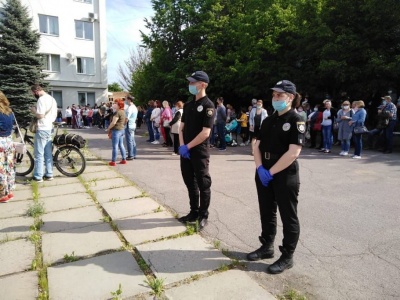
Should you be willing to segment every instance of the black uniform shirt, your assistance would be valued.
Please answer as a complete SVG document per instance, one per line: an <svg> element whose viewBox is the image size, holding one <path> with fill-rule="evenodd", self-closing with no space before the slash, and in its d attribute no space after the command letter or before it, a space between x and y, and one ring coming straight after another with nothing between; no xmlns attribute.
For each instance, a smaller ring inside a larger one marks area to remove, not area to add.
<svg viewBox="0 0 400 300"><path fill-rule="evenodd" d="M214 105L210 99L206 96L196 101L192 100L186 103L185 103L181 120L184 124L183 137L185 145L190 142L202 131L203 127L212 128L214 123L215 113L215 109ZM207 144L208 140L209 139L205 139L202 144Z"/></svg>
<svg viewBox="0 0 400 300"><path fill-rule="evenodd" d="M263 122L259 134L257 138L260 142L259 148L263 154L263 152L268 152L280 156L287 152L290 144L304 145L305 141L305 136L306 124L298 114L292 109L280 116L279 116L277 112L268 117Z"/></svg>

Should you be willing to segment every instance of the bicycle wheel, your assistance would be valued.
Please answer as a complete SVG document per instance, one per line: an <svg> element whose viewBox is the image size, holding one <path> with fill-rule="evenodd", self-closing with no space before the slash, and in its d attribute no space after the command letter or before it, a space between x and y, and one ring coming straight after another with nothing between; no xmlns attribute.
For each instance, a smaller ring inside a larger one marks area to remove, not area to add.
<svg viewBox="0 0 400 300"><path fill-rule="evenodd" d="M28 151L24 154L16 154L15 167L15 172L17 176L25 176L31 173L34 168L34 160L32 154L27 150Z"/></svg>
<svg viewBox="0 0 400 300"><path fill-rule="evenodd" d="M61 146L56 152L54 158L54 163L57 169L64 175L70 177L76 177L84 172L86 165L86 161L83 155L78 148L73 146L67 145L65 146Z"/></svg>

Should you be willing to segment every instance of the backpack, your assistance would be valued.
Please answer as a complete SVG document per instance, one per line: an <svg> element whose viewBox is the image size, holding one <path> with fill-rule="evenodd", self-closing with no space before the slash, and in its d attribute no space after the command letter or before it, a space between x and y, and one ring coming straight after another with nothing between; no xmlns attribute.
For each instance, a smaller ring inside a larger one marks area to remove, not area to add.
<svg viewBox="0 0 400 300"><path fill-rule="evenodd" d="M86 141L82 136L74 134L61 134L63 135L58 135L54 137L53 142L56 145L60 145L71 144L77 147L78 148L82 148L86 145Z"/></svg>

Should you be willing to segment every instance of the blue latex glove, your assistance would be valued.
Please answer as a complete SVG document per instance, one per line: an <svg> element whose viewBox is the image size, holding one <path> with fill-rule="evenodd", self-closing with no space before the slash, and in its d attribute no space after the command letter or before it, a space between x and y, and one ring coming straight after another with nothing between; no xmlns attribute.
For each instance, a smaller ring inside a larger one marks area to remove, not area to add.
<svg viewBox="0 0 400 300"><path fill-rule="evenodd" d="M263 186L267 187L269 183L273 178L274 177L270 174L269 170L265 169L261 164L257 169L257 172L261 182Z"/></svg>
<svg viewBox="0 0 400 300"><path fill-rule="evenodd" d="M180 156L186 159L190 159L190 153L187 145L183 145L178 148L178 153L179 151Z"/></svg>

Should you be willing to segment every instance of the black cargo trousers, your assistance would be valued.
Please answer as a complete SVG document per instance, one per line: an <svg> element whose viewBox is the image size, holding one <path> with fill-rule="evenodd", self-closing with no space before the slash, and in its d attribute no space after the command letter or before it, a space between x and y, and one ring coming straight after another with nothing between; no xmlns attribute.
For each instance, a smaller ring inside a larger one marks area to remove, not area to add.
<svg viewBox="0 0 400 300"><path fill-rule="evenodd" d="M282 246L289 254L293 254L298 242L300 231L300 226L297 214L298 195L300 183L299 178L299 169L298 162L294 161L289 167L273 176L273 180L269 183L268 187L263 186L256 171L255 178L258 196L262 230L261 236L265 239L267 243L273 243L277 232L277 208L279 211L283 226L283 239ZM272 160L262 165L269 170L277 160Z"/></svg>
<svg viewBox="0 0 400 300"><path fill-rule="evenodd" d="M208 209L210 204L211 192L211 177L209 173L209 154L207 145L202 144L190 149L190 159L180 158L181 171L184 182L187 187L190 201L190 211L198 211L200 217L201 216L208 217Z"/></svg>

